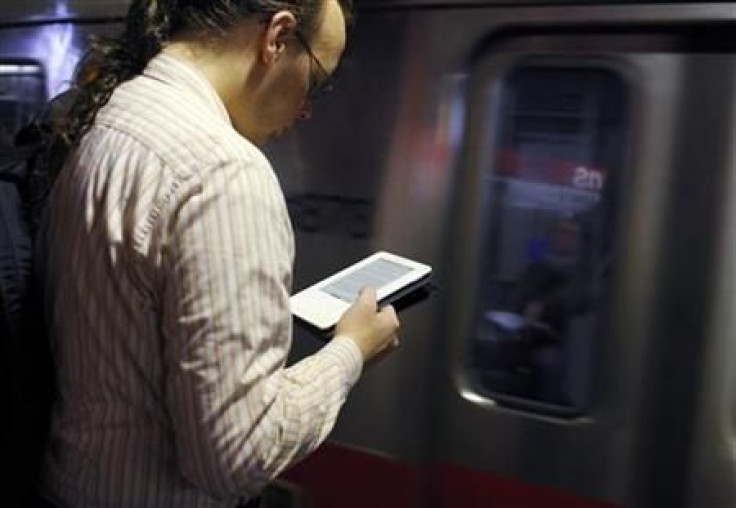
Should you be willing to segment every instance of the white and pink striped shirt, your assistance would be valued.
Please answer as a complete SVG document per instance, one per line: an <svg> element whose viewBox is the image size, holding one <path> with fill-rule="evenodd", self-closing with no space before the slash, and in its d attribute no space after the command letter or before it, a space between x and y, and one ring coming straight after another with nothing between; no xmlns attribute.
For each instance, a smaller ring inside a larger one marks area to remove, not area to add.
<svg viewBox="0 0 736 508"><path fill-rule="evenodd" d="M47 305L58 377L59 397L53 415L51 440L45 463L43 494L62 506L178 507L232 507L239 497L251 497L282 470L315 449L329 434L349 391L360 375L363 362L357 345L347 337L336 338L317 353L288 368L284 367L291 340L290 288L294 250L293 234L279 183L263 154L234 130L221 100L203 76L184 62L163 53L152 61L142 76L120 85L57 179L43 230L40 261L45 273Z"/></svg>

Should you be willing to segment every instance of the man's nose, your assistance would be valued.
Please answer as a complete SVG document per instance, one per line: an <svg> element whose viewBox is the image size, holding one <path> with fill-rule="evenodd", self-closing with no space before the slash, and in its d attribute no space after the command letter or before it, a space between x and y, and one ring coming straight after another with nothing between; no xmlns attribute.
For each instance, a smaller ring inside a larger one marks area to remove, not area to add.
<svg viewBox="0 0 736 508"><path fill-rule="evenodd" d="M297 114L297 119L304 121L309 120L312 116L312 106L310 100L305 100L301 106Z"/></svg>

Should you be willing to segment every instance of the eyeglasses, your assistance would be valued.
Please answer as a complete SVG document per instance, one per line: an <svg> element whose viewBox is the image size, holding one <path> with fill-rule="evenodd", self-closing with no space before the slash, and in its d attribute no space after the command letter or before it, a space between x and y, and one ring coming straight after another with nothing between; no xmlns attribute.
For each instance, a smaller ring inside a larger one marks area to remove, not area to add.
<svg viewBox="0 0 736 508"><path fill-rule="evenodd" d="M306 51L310 58L310 82L307 94L308 98L312 100L331 92L334 90L334 83L331 74L328 73L320 61L314 54L304 35L300 31L296 30L294 34L296 38ZM321 76L316 76L315 67Z"/></svg>

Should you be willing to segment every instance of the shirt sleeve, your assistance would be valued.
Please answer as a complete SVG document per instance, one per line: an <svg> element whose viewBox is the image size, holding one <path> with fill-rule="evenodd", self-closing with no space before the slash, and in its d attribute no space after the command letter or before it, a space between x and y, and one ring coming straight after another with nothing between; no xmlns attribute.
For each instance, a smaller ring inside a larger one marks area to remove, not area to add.
<svg viewBox="0 0 736 508"><path fill-rule="evenodd" d="M212 169L203 178L189 178L174 194L164 229L162 311L166 399L175 437L176 460L184 477L217 498L254 494L283 469L315 449L329 434L349 391L360 375L362 364L361 352L349 337L337 337L317 353L288 368L283 367L290 347L292 318L288 305L294 247L293 236L281 190L269 167L232 162Z"/></svg>

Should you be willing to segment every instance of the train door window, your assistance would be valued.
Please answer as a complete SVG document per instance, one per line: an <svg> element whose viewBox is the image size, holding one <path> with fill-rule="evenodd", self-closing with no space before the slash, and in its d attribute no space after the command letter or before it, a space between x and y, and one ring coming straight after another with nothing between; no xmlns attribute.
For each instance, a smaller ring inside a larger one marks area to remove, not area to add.
<svg viewBox="0 0 736 508"><path fill-rule="evenodd" d="M597 342L603 335L603 314L609 271L617 179L624 165L628 94L625 80L614 70L602 67L530 64L516 67L501 80L498 114L493 119L496 134L484 181L487 198L483 224L481 281L470 358L478 390L501 404L566 415L583 413L590 395L592 365Z"/></svg>
<svg viewBox="0 0 736 508"><path fill-rule="evenodd" d="M29 122L46 100L46 82L43 68L37 61L22 59L0 59L0 150L12 146L14 134L23 126Z"/></svg>

